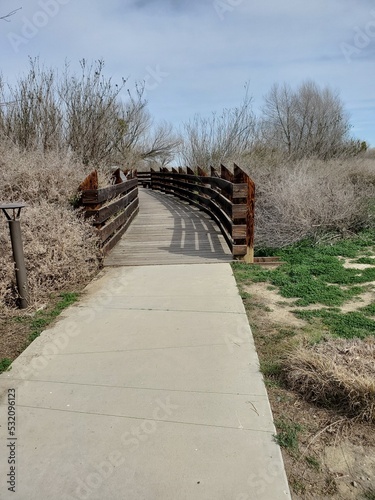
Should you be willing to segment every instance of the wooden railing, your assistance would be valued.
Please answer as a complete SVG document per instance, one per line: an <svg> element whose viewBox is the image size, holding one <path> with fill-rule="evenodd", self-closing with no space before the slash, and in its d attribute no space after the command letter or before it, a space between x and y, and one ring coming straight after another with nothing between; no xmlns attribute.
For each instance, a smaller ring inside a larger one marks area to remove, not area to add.
<svg viewBox="0 0 375 500"><path fill-rule="evenodd" d="M149 171L143 172L139 172L138 170L137 174L137 178L138 176L139 183L142 187L149 188L151 185L151 172Z"/></svg>
<svg viewBox="0 0 375 500"><path fill-rule="evenodd" d="M198 207L208 213L218 225L230 248L234 257L240 258L250 263L254 262L254 219L255 185L251 178L239 167L235 164L233 173L222 165L220 173L211 167L210 175L200 168L195 172L189 168L182 168L169 170L165 168L161 168L159 173L151 169L151 188L176 196Z"/></svg>
<svg viewBox="0 0 375 500"><path fill-rule="evenodd" d="M120 239L126 231L139 210L138 185L138 180L136 171L127 171L123 172L119 169L113 173L114 184L103 188L98 188L98 175L96 170L91 173L81 184L79 188L81 194L80 205L85 209L85 218L89 219L97 230L104 255L110 251Z"/></svg>

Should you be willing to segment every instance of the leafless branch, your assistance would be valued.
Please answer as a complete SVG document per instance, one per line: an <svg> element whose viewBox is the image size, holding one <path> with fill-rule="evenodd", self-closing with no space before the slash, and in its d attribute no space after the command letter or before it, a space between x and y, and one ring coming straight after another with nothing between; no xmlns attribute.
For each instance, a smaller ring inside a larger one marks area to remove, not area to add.
<svg viewBox="0 0 375 500"><path fill-rule="evenodd" d="M7 22L10 22L10 20L9 18L11 17L17 12L23 8L21 7L20 7L16 9L3 16L0 17L0 20L3 20Z"/></svg>

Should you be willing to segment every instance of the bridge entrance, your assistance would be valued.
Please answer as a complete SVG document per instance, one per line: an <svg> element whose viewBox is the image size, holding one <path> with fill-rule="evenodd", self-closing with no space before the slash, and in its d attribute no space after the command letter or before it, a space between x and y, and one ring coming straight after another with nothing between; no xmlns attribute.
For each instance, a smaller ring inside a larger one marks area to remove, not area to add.
<svg viewBox="0 0 375 500"><path fill-rule="evenodd" d="M173 196L147 189L139 188L139 212L130 226L125 235L106 257L104 261L104 266L128 266L151 265L186 264L229 262L233 260L232 254L220 230L210 216L197 208Z"/></svg>

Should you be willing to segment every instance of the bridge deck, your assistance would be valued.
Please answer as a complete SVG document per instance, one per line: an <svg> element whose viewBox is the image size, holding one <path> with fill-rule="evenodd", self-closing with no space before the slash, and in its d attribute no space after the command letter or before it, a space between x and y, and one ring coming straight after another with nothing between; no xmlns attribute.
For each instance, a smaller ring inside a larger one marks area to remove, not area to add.
<svg viewBox="0 0 375 500"><path fill-rule="evenodd" d="M139 192L140 204L140 211L125 235L105 259L104 266L129 266L167 264L187 264L229 262L233 259L231 253L218 227L207 214L174 197L157 192L140 188Z"/></svg>

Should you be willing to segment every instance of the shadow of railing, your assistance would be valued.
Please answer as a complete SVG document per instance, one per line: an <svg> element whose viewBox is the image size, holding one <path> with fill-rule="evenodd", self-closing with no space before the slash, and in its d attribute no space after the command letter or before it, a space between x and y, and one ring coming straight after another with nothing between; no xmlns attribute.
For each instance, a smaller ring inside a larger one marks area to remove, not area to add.
<svg viewBox="0 0 375 500"><path fill-rule="evenodd" d="M171 196L150 190L148 194L158 200L170 213L173 221L173 228L166 228L173 230L171 242L169 246L158 246L160 250L175 254L194 256L203 256L206 258L232 260L231 252L223 237L219 228L216 224L208 215L196 208Z"/></svg>

